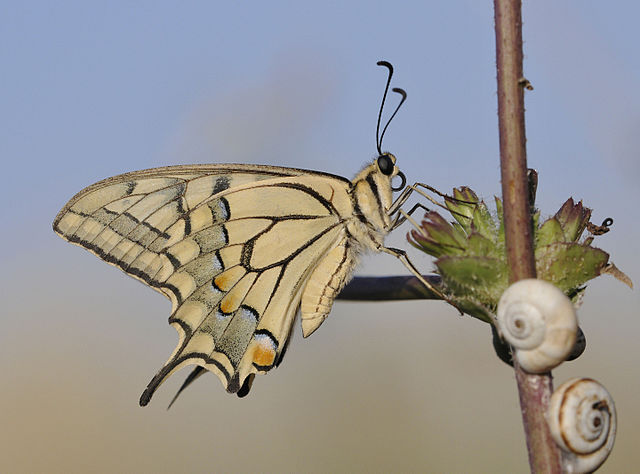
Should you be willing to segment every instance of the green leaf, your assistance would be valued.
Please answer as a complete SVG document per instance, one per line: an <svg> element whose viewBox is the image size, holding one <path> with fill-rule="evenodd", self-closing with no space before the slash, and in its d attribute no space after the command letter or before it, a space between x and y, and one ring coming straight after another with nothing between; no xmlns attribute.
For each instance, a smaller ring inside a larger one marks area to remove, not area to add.
<svg viewBox="0 0 640 474"><path fill-rule="evenodd" d="M435 263L447 286L454 290L454 295L458 292L474 296L486 306L495 306L500 296L508 284L508 270L505 263L497 259L488 257L452 256L439 258Z"/></svg>
<svg viewBox="0 0 640 474"><path fill-rule="evenodd" d="M497 228L494 220L486 205L481 201L473 212L472 223L472 227L474 231L493 242L497 241Z"/></svg>
<svg viewBox="0 0 640 474"><path fill-rule="evenodd" d="M472 216L478 202L478 197L469 187L462 187L457 189L453 188L453 198L449 197L445 197L444 200L445 205L455 219L463 228L466 234L470 233Z"/></svg>
<svg viewBox="0 0 640 474"><path fill-rule="evenodd" d="M555 216L548 219L538 230L536 234L536 245L539 247L550 245L554 243L565 241L565 235L558 219Z"/></svg>
<svg viewBox="0 0 640 474"><path fill-rule="evenodd" d="M468 254L475 256L486 256L494 258L500 258L500 256L496 249L495 245L492 240L489 239L477 232L473 232L468 238Z"/></svg>
<svg viewBox="0 0 640 474"><path fill-rule="evenodd" d="M538 278L554 283L564 292L576 289L600 274L608 262L609 254L600 249L575 243L556 243L536 249L536 266Z"/></svg>

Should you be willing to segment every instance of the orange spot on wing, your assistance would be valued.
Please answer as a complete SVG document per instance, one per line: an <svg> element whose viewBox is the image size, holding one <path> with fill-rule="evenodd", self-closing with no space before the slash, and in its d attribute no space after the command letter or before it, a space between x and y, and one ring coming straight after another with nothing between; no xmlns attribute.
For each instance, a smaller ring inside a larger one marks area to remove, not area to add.
<svg viewBox="0 0 640 474"><path fill-rule="evenodd" d="M224 313L230 313L236 310L240 303L239 298L235 297L233 292L226 295L222 300L220 304L220 310Z"/></svg>
<svg viewBox="0 0 640 474"><path fill-rule="evenodd" d="M214 285L222 291L228 291L233 285L236 282L228 272L225 272L214 278Z"/></svg>
<svg viewBox="0 0 640 474"><path fill-rule="evenodd" d="M259 342L256 347L253 354L253 361L256 365L263 366L272 366L275 360L276 353L272 346L268 346L261 342Z"/></svg>
<svg viewBox="0 0 640 474"><path fill-rule="evenodd" d="M231 290L234 286L247 272L240 266L236 266L224 271L218 275L213 279L213 284L219 289L224 292Z"/></svg>

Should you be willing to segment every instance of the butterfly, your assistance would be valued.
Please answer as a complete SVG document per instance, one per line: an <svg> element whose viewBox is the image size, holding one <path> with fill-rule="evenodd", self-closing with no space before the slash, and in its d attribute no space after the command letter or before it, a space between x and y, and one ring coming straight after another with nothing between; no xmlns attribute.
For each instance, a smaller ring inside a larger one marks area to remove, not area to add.
<svg viewBox="0 0 640 474"><path fill-rule="evenodd" d="M156 389L173 373L186 365L196 365L176 395L207 370L218 376L227 391L241 397L248 394L256 374L263 374L280 365L289 342L296 314L300 309L303 337L311 335L328 316L334 300L350 278L362 252L383 252L396 256L433 291L401 250L384 247L384 237L408 217L400 208L411 192L393 154L381 151L382 137L407 95L402 89L392 89L403 97L380 135L380 119L394 68L388 62L377 63L390 69L378 119L376 138L378 156L351 180L328 173L272 166L239 164L178 165L126 173L100 181L79 192L63 207L53 222L54 231L67 241L83 247L168 297L173 305L169 323L179 332L179 343L169 359L148 384L140 399L140 405L147 405ZM398 187L391 184L396 176L402 181ZM394 202L393 191L403 191Z"/></svg>

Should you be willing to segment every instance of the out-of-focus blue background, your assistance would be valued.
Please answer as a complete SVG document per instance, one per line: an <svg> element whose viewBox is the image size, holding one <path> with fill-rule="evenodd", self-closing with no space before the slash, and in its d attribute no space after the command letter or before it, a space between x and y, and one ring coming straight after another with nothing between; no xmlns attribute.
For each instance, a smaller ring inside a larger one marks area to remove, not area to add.
<svg viewBox="0 0 640 474"><path fill-rule="evenodd" d="M394 86L407 89L408 100L387 133L384 148L394 152L410 181L424 181L444 191L467 184L490 201L500 191L492 2L254 2L33 2L3 2L0 7L0 154L3 167L0 289L4 292L0 334L0 469L4 472L256 472L368 472L372 471L499 472L528 470L513 373L493 356L487 326L436 302L362 304L338 302L321 330L303 342L298 330L282 367L256 380L251 396L243 400L225 394L216 378L208 375L188 390L168 413L164 410L184 374L171 378L146 409L136 406L139 394L173 349L178 337L166 324L170 306L161 297L85 252L62 241L50 229L55 214L76 191L100 179L126 171L172 164L224 162L263 163L314 169L350 176L375 155L375 121L387 71L374 65L383 58L395 64ZM637 192L640 175L640 67L637 3L536 1L524 4L525 73L536 89L526 94L529 165L539 170L538 206L549 216L571 195L594 209L594 222L613 216L613 230L596 241L633 280L639 281ZM589 343L584 357L555 371L557 384L572 376L592 376L606 385L617 402L620 429L614 452L601 472L635 472L639 459L638 294L606 276L591 284L579 315ZM387 255L367 257L360 274L404 274L404 267ZM390 237L390 244L407 248L405 229ZM413 253L417 266L428 272L429 260Z"/></svg>

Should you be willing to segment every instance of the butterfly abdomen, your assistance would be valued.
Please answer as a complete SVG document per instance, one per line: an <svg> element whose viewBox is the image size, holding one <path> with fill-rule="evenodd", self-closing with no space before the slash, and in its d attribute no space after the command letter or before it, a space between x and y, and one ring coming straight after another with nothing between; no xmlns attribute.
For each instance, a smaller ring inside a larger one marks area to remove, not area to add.
<svg viewBox="0 0 640 474"><path fill-rule="evenodd" d="M301 302L301 315L303 336L307 337L315 331L327 317L331 309L334 299L343 288L350 278L357 261L355 249L349 245L346 236L330 251L320 261L311 275L303 291Z"/></svg>

